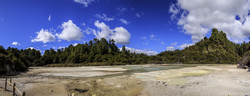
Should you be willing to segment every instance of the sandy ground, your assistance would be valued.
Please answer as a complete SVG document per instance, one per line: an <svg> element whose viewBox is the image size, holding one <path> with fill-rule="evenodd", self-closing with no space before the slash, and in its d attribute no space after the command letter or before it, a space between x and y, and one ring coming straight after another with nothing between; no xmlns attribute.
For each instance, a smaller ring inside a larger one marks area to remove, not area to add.
<svg viewBox="0 0 250 96"><path fill-rule="evenodd" d="M29 72L13 77L13 82L16 82L17 87L22 91L26 92L27 96L68 96L69 94L73 94L76 96L228 96L226 95L235 96L250 96L250 72L246 72L246 70L236 69L236 65L221 65L217 66L204 66L188 67L177 69L162 70L146 72L138 72L134 73L129 72L129 69L124 69L128 66L112 66L84 67L56 67L52 68L44 67L34 67L29 70ZM0 78L0 96L12 96L11 92L11 87L7 87L10 91L3 91L4 82L5 78ZM148 65L139 65L136 67L152 67L154 66ZM130 67L135 67L137 66L129 66Z"/></svg>
<svg viewBox="0 0 250 96"><path fill-rule="evenodd" d="M236 67L232 65L223 65L221 66L203 66L193 67L178 69L174 69L168 70L158 71L143 73L137 73L136 76L146 82L145 89L141 92L148 96L250 96L250 72L246 72L246 70L238 69L234 68Z"/></svg>

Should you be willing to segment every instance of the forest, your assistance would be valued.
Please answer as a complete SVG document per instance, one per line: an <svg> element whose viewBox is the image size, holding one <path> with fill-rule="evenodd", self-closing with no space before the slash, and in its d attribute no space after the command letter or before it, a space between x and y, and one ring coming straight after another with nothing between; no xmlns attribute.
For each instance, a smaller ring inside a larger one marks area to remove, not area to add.
<svg viewBox="0 0 250 96"><path fill-rule="evenodd" d="M181 50L168 51L162 52L158 54L153 56L149 56L145 54L132 53L126 49L124 45L122 46L121 50L117 47L114 40L98 39L94 39L84 44L79 44L75 46L71 45L65 48L55 50L53 49L45 50L43 56L40 51L35 49L20 49L8 47L6 50L3 46L0 46L0 74L11 74L19 72L27 71L28 67L33 66L82 66L113 65L136 64L190 64L235 64L240 62L238 61L245 57L250 55L245 53L249 53L250 46L249 42L245 42L238 44L231 42L227 37L225 33L214 28L210 37L208 38L206 37L193 45Z"/></svg>

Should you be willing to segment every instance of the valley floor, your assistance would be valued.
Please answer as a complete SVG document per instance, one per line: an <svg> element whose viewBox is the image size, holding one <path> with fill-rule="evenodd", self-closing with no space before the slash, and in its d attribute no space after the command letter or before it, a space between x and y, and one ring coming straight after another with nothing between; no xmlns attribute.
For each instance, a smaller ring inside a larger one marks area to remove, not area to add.
<svg viewBox="0 0 250 96"><path fill-rule="evenodd" d="M14 76L12 81L15 82L20 91L25 91L28 96L68 96L69 94L73 94L76 96L228 96L226 95L235 96L250 96L250 72L246 72L246 70L236 68L236 65L206 65L188 66L182 67L185 65L130 65L126 66L106 66L84 67L34 67L30 68L28 72L17 76ZM3 91L4 84L5 78L0 78L0 96L12 96L11 91ZM7 89L11 90L10 85Z"/></svg>

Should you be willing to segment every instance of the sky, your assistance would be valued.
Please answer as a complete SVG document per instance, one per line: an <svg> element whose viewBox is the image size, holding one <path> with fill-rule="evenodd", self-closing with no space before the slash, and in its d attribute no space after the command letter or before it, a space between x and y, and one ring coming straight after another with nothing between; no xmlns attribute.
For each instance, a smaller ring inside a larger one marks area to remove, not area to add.
<svg viewBox="0 0 250 96"><path fill-rule="evenodd" d="M119 48L124 44L131 52L144 53L149 55L153 55L167 50L170 51L177 49L182 49L194 44L199 41L205 36L209 37L211 33L211 28L217 28L225 32L230 40L236 43L240 43L244 41L248 42L250 34L250 0L0 0L0 44L6 48L9 47L15 47L20 49L33 48L39 50L43 53L45 50L50 48L57 49L66 47L71 44L73 45L82 44L96 38L114 39Z"/></svg>

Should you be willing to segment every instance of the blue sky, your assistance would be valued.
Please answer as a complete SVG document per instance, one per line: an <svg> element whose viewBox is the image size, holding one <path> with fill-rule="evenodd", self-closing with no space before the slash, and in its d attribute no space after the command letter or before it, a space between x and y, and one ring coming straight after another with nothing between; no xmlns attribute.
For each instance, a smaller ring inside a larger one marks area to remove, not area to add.
<svg viewBox="0 0 250 96"><path fill-rule="evenodd" d="M146 53L150 52L153 54L168 50L180 49L193 44L205 36L209 36L212 27L217 27L221 30L237 30L238 28L243 36L237 36L233 35L240 33L226 32L229 36L230 39L236 42L247 41L246 37L249 37L249 32L248 28L250 19L249 20L248 8L243 10L234 12L227 12L227 10L221 9L213 9L208 6L203 6L211 9L211 13L212 13L218 10L228 14L233 16L233 21L231 18L225 19L229 21L228 26L218 26L227 22L222 20L221 22L214 21L215 23L204 20L200 20L199 18L207 18L205 17L200 17L192 14L193 6L200 7L202 10L203 5L199 3L190 7L185 5L191 5L182 0L105 0L0 0L0 45L4 46L5 48L9 46L24 49L29 47L33 47L42 51L51 48L58 49L56 48L66 47L71 44L88 42L94 38L99 38L103 37L109 39L115 39L119 48L124 44L132 50L139 50ZM217 14L212 15L211 19L217 19ZM231 22L234 26L240 26L233 29L230 26ZM232 7L235 9L243 5L236 5ZM199 20L190 20L191 17L198 19ZM242 23L242 25L237 25L237 21ZM204 2L205 5L210 2ZM238 16L236 21L235 15ZM246 3L242 1L242 4ZM189 26L195 26L193 27L187 27Z"/></svg>

